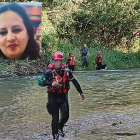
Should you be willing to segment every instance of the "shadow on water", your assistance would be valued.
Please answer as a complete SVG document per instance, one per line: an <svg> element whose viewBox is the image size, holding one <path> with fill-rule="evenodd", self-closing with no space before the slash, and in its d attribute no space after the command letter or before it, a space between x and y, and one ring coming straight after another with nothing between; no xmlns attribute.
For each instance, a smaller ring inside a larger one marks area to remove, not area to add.
<svg viewBox="0 0 140 140"><path fill-rule="evenodd" d="M93 71L84 71L74 72L75 77L76 77L81 85L85 95L86 99L82 102L78 93L73 85L71 83L71 89L69 93L70 118L65 127L67 134L65 139L69 140L88 140L93 139L98 140L105 139L109 140L122 139L140 140L140 135L139 131L140 127L140 91L140 85L139 87L140 79L140 73L139 69L131 69L129 70L115 70ZM47 113L46 108L47 96L46 91L46 87L40 87L37 85L37 81L40 75L32 75L27 77L5 78L0 78L0 139L47 139L51 139L51 116Z"/></svg>

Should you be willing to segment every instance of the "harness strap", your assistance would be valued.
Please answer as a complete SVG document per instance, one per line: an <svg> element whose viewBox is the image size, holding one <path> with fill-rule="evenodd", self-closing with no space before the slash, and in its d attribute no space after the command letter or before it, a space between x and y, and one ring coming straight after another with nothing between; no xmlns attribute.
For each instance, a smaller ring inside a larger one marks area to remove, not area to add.
<svg viewBox="0 0 140 140"><path fill-rule="evenodd" d="M55 80L56 82L58 82L58 83L63 84L60 87L61 92L63 92L66 93L66 91L68 91L68 89L66 88L66 80L69 80L69 73L68 70L65 70L63 77L62 77L59 75L60 76L59 79L58 78L57 76L58 76L57 72L56 71L55 69L52 70L51 68L51 72L52 72L52 79L53 79L53 81ZM47 88L51 90L50 92L54 92L54 87L50 86ZM61 81L60 81L60 78L61 78ZM65 79L65 81L63 81ZM61 83L60 82L61 82Z"/></svg>

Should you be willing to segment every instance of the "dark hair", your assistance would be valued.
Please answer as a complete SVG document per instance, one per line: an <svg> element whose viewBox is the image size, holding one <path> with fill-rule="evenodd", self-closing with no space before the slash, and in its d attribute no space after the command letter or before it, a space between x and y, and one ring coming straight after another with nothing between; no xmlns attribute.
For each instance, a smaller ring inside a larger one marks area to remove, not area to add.
<svg viewBox="0 0 140 140"><path fill-rule="evenodd" d="M17 13L23 20L23 22L26 28L28 36L29 36L29 39L25 50L22 57L21 56L20 60L23 60L27 58L30 60L35 60L41 58L39 51L40 51L39 44L35 41L34 36L34 29L31 21L28 16L24 7L15 2L9 2L11 3L4 4L0 9L0 14L9 10L10 10Z"/></svg>
<svg viewBox="0 0 140 140"><path fill-rule="evenodd" d="M71 53L69 53L69 56L73 54Z"/></svg>

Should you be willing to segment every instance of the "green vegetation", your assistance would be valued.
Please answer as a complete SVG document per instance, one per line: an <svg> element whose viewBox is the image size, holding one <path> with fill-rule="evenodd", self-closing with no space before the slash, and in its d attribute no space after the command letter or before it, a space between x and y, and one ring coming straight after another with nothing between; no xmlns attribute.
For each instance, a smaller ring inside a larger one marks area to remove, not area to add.
<svg viewBox="0 0 140 140"><path fill-rule="evenodd" d="M96 52L99 50L103 53L103 64L107 64L109 69L121 69L135 67L140 67L140 15L140 4L139 0L95 0L97 1L89 0L47 0L36 0L42 3L43 8L42 13L42 46L43 58L47 61L51 62L52 54L56 51L62 51L65 59L64 61L65 63L69 52L75 55L76 59L76 70L82 70L82 64L80 50L84 43L87 43L89 50L88 59L89 67L86 69L94 69ZM9 64L6 62L3 63L0 63L0 65L4 64L3 65L0 70L1 70L3 74L3 70L5 71L4 65ZM43 63L39 61L37 64ZM42 64L45 65L46 62ZM20 0L16 1L21 2Z"/></svg>
<svg viewBox="0 0 140 140"><path fill-rule="evenodd" d="M116 49L111 50L107 49L102 49L101 45L99 48L97 44L90 44L89 46L88 44L89 52L88 57L88 61L89 67L85 69L91 70L89 69L95 69L94 64L95 66L95 60L96 54L98 50L102 53L103 53L103 64L107 64L108 65L108 69L119 69L130 68L139 67L140 65L140 51L139 51L136 53L131 53L133 52L126 53L122 51L114 50ZM76 70L82 70L82 63L80 50L83 45L84 44L80 45L78 44L82 44L80 42L80 40L75 40L75 42L71 43L70 41L66 40L57 40L57 41L52 38L52 39L47 36L46 37L46 39L49 42L45 43L49 45L46 47L50 48L47 50L50 52L48 56L48 59L51 63L51 58L52 54L56 51L60 51L64 53L64 61L65 63L68 56L69 51L70 52L74 55L75 55L76 59Z"/></svg>
<svg viewBox="0 0 140 140"><path fill-rule="evenodd" d="M89 65L88 69L94 69L94 62L97 50L100 50L103 54L103 63L108 65L108 69L119 69L124 68L139 67L140 55L139 57L140 51L140 36L139 38L140 30L140 25L139 21L140 19L139 15L140 11L140 1L126 0L122 1L118 0L98 0L94 1L90 0L81 0L61 1L54 0L49 2L45 3L47 6L43 8L43 25L44 29L43 31L42 46L45 53L48 54L48 60L51 61L52 54L56 51L60 51L64 52L65 62L69 52L73 53L76 57L76 69L81 71L82 67L80 50L84 43L87 43L90 52L88 56L89 60Z"/></svg>

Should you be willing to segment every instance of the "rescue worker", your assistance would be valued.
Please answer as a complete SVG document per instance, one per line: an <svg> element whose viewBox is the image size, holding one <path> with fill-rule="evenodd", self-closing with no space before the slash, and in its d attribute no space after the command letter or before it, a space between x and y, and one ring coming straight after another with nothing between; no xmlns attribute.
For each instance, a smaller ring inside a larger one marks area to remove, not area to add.
<svg viewBox="0 0 140 140"><path fill-rule="evenodd" d="M53 62L54 63L49 64L48 67L49 69L42 75L38 81L38 85L43 86L49 86L47 87L48 97L48 102L46 105L48 112L48 113L52 115L52 121L51 125L52 129L53 140L57 140L59 139L59 135L63 137L65 136L65 133L63 129L66 122L68 121L69 117L69 111L68 96L68 92L70 88L69 82L71 81L73 83L79 93L83 101L85 98L85 97L79 83L70 71L69 69L66 69L66 64L62 62L63 58L63 54L60 52L55 52L52 58ZM60 121L59 119L59 110L61 114Z"/></svg>
<svg viewBox="0 0 140 140"><path fill-rule="evenodd" d="M83 64L83 68L85 68L85 66L88 67L88 61L87 54L89 51L87 47L87 43L86 45L85 43L83 48L81 48L82 58Z"/></svg>
<svg viewBox="0 0 140 140"><path fill-rule="evenodd" d="M95 64L96 70L105 69L106 69L107 65L105 63L103 66L102 61L102 53L99 52L101 51L97 51L97 55L95 59L96 65Z"/></svg>
<svg viewBox="0 0 140 140"><path fill-rule="evenodd" d="M72 53L69 53L69 57L67 59L66 65L68 65L68 67L70 70L71 71L75 71L75 57L76 56L72 55Z"/></svg>

